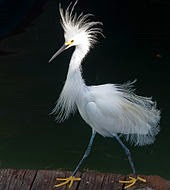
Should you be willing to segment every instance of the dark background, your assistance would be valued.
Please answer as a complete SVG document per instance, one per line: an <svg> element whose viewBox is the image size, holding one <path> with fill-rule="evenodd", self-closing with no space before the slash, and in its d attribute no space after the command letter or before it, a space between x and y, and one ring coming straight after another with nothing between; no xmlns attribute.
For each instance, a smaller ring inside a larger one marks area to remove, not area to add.
<svg viewBox="0 0 170 190"><path fill-rule="evenodd" d="M62 45L64 41L62 28L59 23L58 0L52 0L47 1L39 0L22 1L10 0L1 0L0 3L0 163L2 168L32 168L51 169L62 168L72 170L75 166L82 155L90 137L91 130L80 117L78 114L61 124L57 124L54 120L54 117L47 115L51 112L64 84L68 67L70 57L73 49L70 49L58 57L52 64L48 64L48 61L56 50ZM121 83L131 80L138 79L135 85L136 89L136 93L145 96L152 96L162 113L161 126L161 130L154 144L149 146L141 147L134 147L129 144L136 166L138 172L144 174L158 174L170 179L170 167L169 163L170 157L170 141L169 139L170 129L169 125L170 121L170 81L169 77L170 51L170 1L166 0L139 0L135 3L129 0L108 0L102 1L92 0L79 0L76 10L78 12L93 13L96 20L103 22L104 26L104 34L106 38L99 38L99 42L84 61L83 66L83 75L88 85L92 84L113 83ZM112 139L104 138L98 135L95 141L92 152L87 161L84 163L83 168L116 173L130 173L131 171L126 157L120 146ZM70 1L62 0L62 6L67 7Z"/></svg>

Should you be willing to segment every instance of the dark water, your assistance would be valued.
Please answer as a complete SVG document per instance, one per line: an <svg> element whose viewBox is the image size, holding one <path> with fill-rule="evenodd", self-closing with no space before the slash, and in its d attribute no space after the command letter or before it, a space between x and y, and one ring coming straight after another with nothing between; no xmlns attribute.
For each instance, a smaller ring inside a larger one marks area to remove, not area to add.
<svg viewBox="0 0 170 190"><path fill-rule="evenodd" d="M62 30L59 24L57 16L57 2L51 1L44 12L25 33L7 39L1 42L0 47L16 51L14 55L0 57L0 146L0 162L2 168L31 168L52 169L61 168L73 170L84 151L90 137L91 132L90 127L85 124L78 114L61 124L55 123L54 118L48 115L54 106L64 83L67 71L69 59L73 50L69 50L57 58L53 64L48 64L48 60L63 42ZM169 76L170 50L168 45L163 41L145 40L137 40L128 30L122 34L114 33L114 28L109 28L108 21L103 19L106 24L105 34L107 38L101 40L96 49L90 53L83 66L84 74L87 84L116 83L120 83L130 80L138 79L136 86L138 94L146 96L153 96L162 112L161 127L161 131L157 137L153 145L142 147L134 147L128 144L132 154L138 172L144 174L157 174L170 179L170 150L169 152L170 142L169 138L170 130L169 126L170 120L170 81ZM127 159L122 149L114 139L104 138L98 135L96 139L91 154L86 162L84 163L83 168L88 169L118 173L127 173L131 172Z"/></svg>

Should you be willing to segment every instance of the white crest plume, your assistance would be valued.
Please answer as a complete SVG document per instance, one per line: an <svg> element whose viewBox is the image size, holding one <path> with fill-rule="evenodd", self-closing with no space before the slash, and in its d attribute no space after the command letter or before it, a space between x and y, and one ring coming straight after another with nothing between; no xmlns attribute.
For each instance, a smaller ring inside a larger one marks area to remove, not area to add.
<svg viewBox="0 0 170 190"><path fill-rule="evenodd" d="M74 36L80 34L85 34L87 38L90 43L90 45L93 45L97 40L97 35L99 34L103 36L104 38L104 36L102 32L102 28L96 25L103 25L102 22L92 21L90 21L90 17L94 15L90 14L86 14L84 15L82 11L78 16L77 13L74 13L75 4L76 6L77 2L76 0L74 4L71 2L65 11L61 8L61 3L59 6L59 10L61 17L61 24L64 30L64 33L65 39L69 39Z"/></svg>

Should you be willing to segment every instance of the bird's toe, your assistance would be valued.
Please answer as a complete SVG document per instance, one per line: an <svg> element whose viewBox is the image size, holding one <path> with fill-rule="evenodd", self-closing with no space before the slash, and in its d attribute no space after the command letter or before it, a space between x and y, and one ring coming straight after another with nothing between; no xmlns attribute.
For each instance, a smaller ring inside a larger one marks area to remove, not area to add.
<svg viewBox="0 0 170 190"><path fill-rule="evenodd" d="M69 184L68 188L72 188L70 187L72 186L74 181L80 181L81 179L82 178L77 178L73 176L71 176L67 178L59 178L55 179L58 181L62 181L64 182L55 185L53 186L57 188L58 187L65 186L63 185Z"/></svg>
<svg viewBox="0 0 170 190"><path fill-rule="evenodd" d="M123 188L126 189L127 189L133 186L133 184L134 186L136 182L139 181L144 182L145 184L146 180L146 179L143 178L138 176L137 178L136 178L129 176L129 180L119 180L119 183L126 184L128 184Z"/></svg>

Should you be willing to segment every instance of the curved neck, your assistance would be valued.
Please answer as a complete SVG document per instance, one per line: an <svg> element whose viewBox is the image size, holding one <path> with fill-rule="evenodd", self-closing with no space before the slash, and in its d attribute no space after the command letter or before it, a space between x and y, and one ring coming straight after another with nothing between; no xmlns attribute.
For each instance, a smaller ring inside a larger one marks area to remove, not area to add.
<svg viewBox="0 0 170 190"><path fill-rule="evenodd" d="M83 59L86 55L88 51L88 49L80 46L76 47L71 58L70 65L69 64L69 69L68 73L71 72L75 71L75 72L79 70L81 70L81 63Z"/></svg>
<svg viewBox="0 0 170 190"><path fill-rule="evenodd" d="M73 85L75 89L77 88L76 92L80 91L81 88L85 86L85 83L82 77L81 70L81 63L85 55L85 54L81 53L83 52L81 51L77 48L76 47L75 51L74 51L70 61L67 77L66 82L65 84L73 87Z"/></svg>
<svg viewBox="0 0 170 190"><path fill-rule="evenodd" d="M57 110L61 110L59 115L57 118L57 119L62 120L66 119L69 115L70 113L74 112L77 107L77 102L83 96L85 91L87 90L87 86L86 86L81 74L81 62L84 57L86 54L78 48L76 48L72 56L70 63L66 81L57 103L56 108L55 106L54 112L57 112Z"/></svg>

